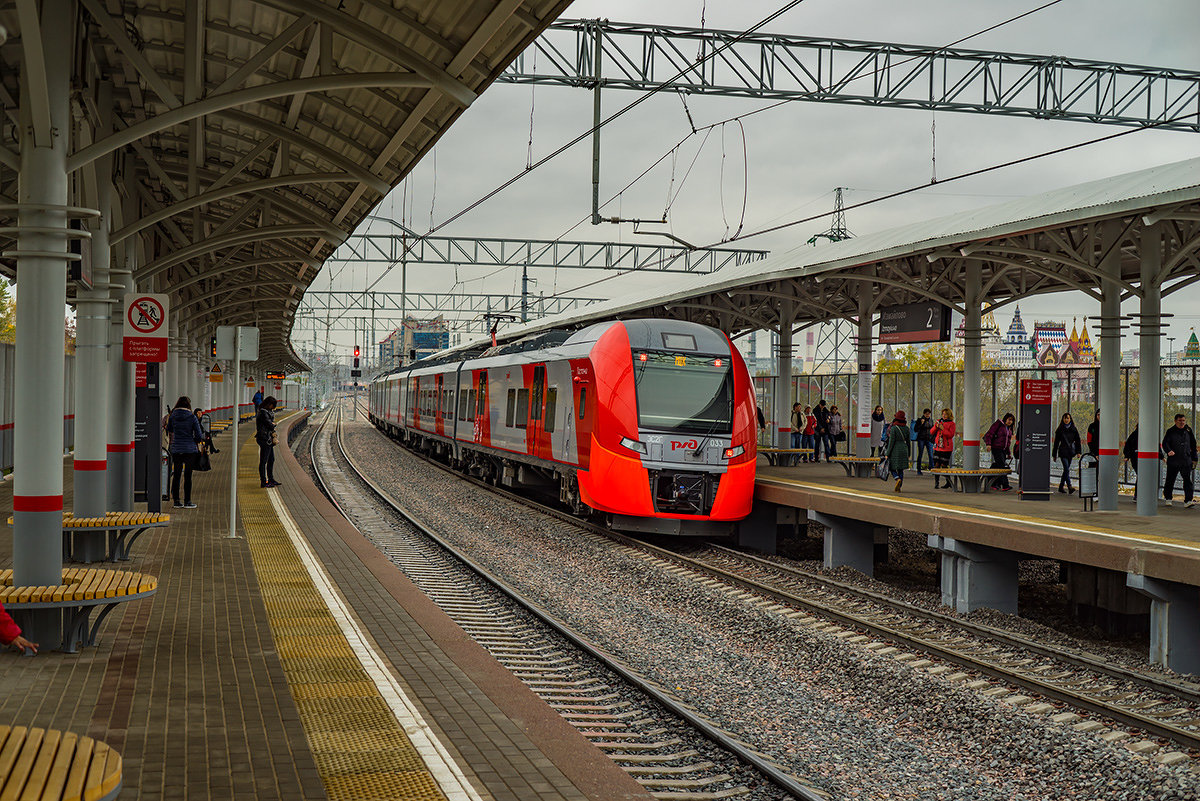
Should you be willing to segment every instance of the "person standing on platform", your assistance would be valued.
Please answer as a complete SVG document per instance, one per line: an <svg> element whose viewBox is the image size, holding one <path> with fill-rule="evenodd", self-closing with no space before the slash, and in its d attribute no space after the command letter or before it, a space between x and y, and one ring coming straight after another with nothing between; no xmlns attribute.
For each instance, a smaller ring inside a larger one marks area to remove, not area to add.
<svg viewBox="0 0 1200 801"><path fill-rule="evenodd" d="M0 643L7 647L19 649L23 651L28 650L34 654L38 652L39 645L30 641L22 636L22 631L0 603Z"/></svg>
<svg viewBox="0 0 1200 801"><path fill-rule="evenodd" d="M1059 458L1062 463L1062 473L1058 489L1059 493L1073 494L1074 490L1072 486L1070 469L1075 456L1082 452L1082 446L1078 431L1073 422L1072 416L1068 413L1064 413L1055 432L1052 450L1052 458Z"/></svg>
<svg viewBox="0 0 1200 801"><path fill-rule="evenodd" d="M834 405L830 407L828 427L830 446L827 453L826 462L830 461L830 457L837 454L838 450L838 443L846 440L843 424L843 419L840 413L838 406Z"/></svg>
<svg viewBox="0 0 1200 801"><path fill-rule="evenodd" d="M936 469L949 467L952 459L955 446L956 424L953 419L953 412L949 409L942 409L941 418L933 425L931 432L933 439L933 448L932 467ZM953 490L953 482L947 479L945 488ZM935 489L940 487L940 477L935 475Z"/></svg>
<svg viewBox="0 0 1200 801"><path fill-rule="evenodd" d="M1100 410L1096 408L1094 421L1088 427L1086 431L1086 442L1089 454L1094 457L1098 458L1099 454L1100 430Z"/></svg>
<svg viewBox="0 0 1200 801"><path fill-rule="evenodd" d="M766 430L766 420L761 406L756 406L756 416L760 439Z"/></svg>
<svg viewBox="0 0 1200 801"><path fill-rule="evenodd" d="M933 464L933 459L932 410L927 408L923 411L922 416L913 421L913 440L916 444L916 470L918 475L922 475L922 458L927 454L931 468Z"/></svg>
<svg viewBox="0 0 1200 801"><path fill-rule="evenodd" d="M199 444L203 438L201 427L191 408L190 398L181 395L168 417L167 428L169 439L168 451L171 457L172 469L171 490L174 507L193 509L198 507L191 501L192 473L198 460ZM181 503L180 489L181 477L183 486L183 499Z"/></svg>
<svg viewBox="0 0 1200 801"><path fill-rule="evenodd" d="M877 405L872 412L870 426L871 456L875 456L878 448L882 445L886 433L886 419L882 405Z"/></svg>
<svg viewBox="0 0 1200 801"><path fill-rule="evenodd" d="M995 421L984 436L983 441L991 450L993 460L992 469L1008 469L1008 460L1011 454L1010 445L1016 417L1009 412L1000 419ZM1007 473L995 482L995 487L1001 491L1011 491Z"/></svg>
<svg viewBox="0 0 1200 801"><path fill-rule="evenodd" d="M1173 506L1172 499L1175 481L1178 475L1183 476L1184 505L1189 508L1195 505L1193 497L1193 472L1197 463L1197 443L1192 429L1187 425L1185 414L1175 414L1174 425L1167 429L1162 440L1162 450L1166 455L1166 477L1163 489L1163 496L1167 507Z"/></svg>
<svg viewBox="0 0 1200 801"><path fill-rule="evenodd" d="M889 428L883 452L888 462L890 472L896 480L894 491L900 493L903 481L905 469L909 466L911 457L911 434L904 411L898 410Z"/></svg>
<svg viewBox="0 0 1200 801"><path fill-rule="evenodd" d="M816 420L813 462L820 462L823 450L827 461L832 449L832 441L829 435L828 428L830 412L823 397L814 409L813 414Z"/></svg>
<svg viewBox="0 0 1200 801"><path fill-rule="evenodd" d="M256 416L264 401L264 397L261 389L257 389L252 399L253 404Z"/></svg>
<svg viewBox="0 0 1200 801"><path fill-rule="evenodd" d="M280 482L275 481L273 474L274 458L274 447L277 443L276 425L274 419L274 413L277 403L273 396L269 396L263 399L256 417L256 431L255 438L260 450L259 469L261 487L266 488L281 486Z"/></svg>
<svg viewBox="0 0 1200 801"><path fill-rule="evenodd" d="M816 430L817 422L815 416L812 411L811 407L805 406L803 413L803 436L801 442L801 447L811 450L815 450ZM802 461L809 462L813 460L811 455L806 454L802 456Z"/></svg>
<svg viewBox="0 0 1200 801"><path fill-rule="evenodd" d="M792 448L797 449L803 447L802 442L804 434L805 422L801 404L797 402L792 405L790 421L791 431L790 440Z"/></svg>

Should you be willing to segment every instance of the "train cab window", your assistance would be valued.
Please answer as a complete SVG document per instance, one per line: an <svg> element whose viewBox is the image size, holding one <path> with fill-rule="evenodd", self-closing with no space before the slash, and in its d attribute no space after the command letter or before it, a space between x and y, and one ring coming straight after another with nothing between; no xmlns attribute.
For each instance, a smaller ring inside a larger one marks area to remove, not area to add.
<svg viewBox="0 0 1200 801"><path fill-rule="evenodd" d="M506 427L512 428L514 424L514 420L516 404L516 389L509 389L507 393L507 397L505 423Z"/></svg>
<svg viewBox="0 0 1200 801"><path fill-rule="evenodd" d="M544 421L544 430L549 433L553 432L555 428L556 414L557 392L556 388L547 388Z"/></svg>
<svg viewBox="0 0 1200 801"><path fill-rule="evenodd" d="M586 396L587 398L586 386L579 388L578 407L578 418L582 420L586 415Z"/></svg>
<svg viewBox="0 0 1200 801"><path fill-rule="evenodd" d="M542 419L542 410L545 382L546 379L544 366L539 366L534 368L534 373L531 396L530 419L535 421Z"/></svg>
<svg viewBox="0 0 1200 801"><path fill-rule="evenodd" d="M515 424L517 428L526 428L529 420L530 404L530 394L529 390L525 388L517 389L516 413L515 416Z"/></svg>

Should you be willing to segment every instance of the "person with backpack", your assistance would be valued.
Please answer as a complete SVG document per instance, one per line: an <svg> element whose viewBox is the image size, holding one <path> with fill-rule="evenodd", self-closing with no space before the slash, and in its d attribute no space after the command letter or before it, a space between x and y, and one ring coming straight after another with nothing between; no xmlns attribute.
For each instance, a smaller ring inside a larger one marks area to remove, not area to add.
<svg viewBox="0 0 1200 801"><path fill-rule="evenodd" d="M1193 479L1192 475L1197 463L1197 445L1195 436L1191 428L1187 425L1185 414L1175 414L1174 425L1167 429L1162 440L1162 451L1166 456L1166 477L1163 489L1163 495L1166 506L1171 507L1174 486L1177 476L1183 476L1184 505L1189 508L1195 505L1193 497Z"/></svg>
<svg viewBox="0 0 1200 801"><path fill-rule="evenodd" d="M1010 445L1013 434L1013 427L1015 423L1015 416L1011 413L1007 413L1002 418L995 421L983 437L983 441L991 450L993 460L992 469L1008 469L1008 460L1011 455ZM994 486L1001 491L1011 491L1011 486L1006 473L996 481Z"/></svg>
<svg viewBox="0 0 1200 801"><path fill-rule="evenodd" d="M262 404L256 416L256 429L255 438L260 450L259 469L261 488L271 488L282 485L274 479L273 471L274 461L274 447L277 443L276 425L274 415L277 400L271 395L263 399Z"/></svg>
<svg viewBox="0 0 1200 801"><path fill-rule="evenodd" d="M1081 454L1082 446L1078 431L1073 422L1072 416L1068 413L1064 413L1055 432L1052 448L1052 458L1057 458L1061 460L1063 466L1058 489L1059 493L1073 494L1074 490L1071 483L1070 467L1076 455Z"/></svg>
<svg viewBox="0 0 1200 801"><path fill-rule="evenodd" d="M262 390L258 389L252 398L252 404L253 404L256 416L264 401L264 396Z"/></svg>
<svg viewBox="0 0 1200 801"><path fill-rule="evenodd" d="M911 435L906 419L905 413L898 409L888 430L886 442L883 448L883 454L888 463L889 469L892 475L896 480L894 491L900 493L904 476L904 470L909 466L911 455L910 439Z"/></svg>
<svg viewBox="0 0 1200 801"><path fill-rule="evenodd" d="M927 408L923 411L922 415L913 422L912 432L913 440L916 444L916 470L918 475L923 475L922 468L922 457L927 454L931 468L933 464L932 410Z"/></svg>
<svg viewBox="0 0 1200 801"><path fill-rule="evenodd" d="M941 418L932 426L933 448L932 467L936 469L949 467L952 459L955 446L956 425L951 409L942 409ZM946 489L953 489L953 482L947 478L945 485ZM935 489L940 487L940 476L935 476Z"/></svg>

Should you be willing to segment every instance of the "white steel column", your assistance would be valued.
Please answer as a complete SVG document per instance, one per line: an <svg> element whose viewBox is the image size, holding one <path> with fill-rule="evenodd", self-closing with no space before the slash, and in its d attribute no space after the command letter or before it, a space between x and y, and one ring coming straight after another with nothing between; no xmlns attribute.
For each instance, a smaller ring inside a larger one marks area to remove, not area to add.
<svg viewBox="0 0 1200 801"><path fill-rule="evenodd" d="M1141 273L1140 288L1142 293L1139 320L1139 361L1137 467L1137 485L1136 490L1137 514L1141 516L1153 516L1157 514L1160 471L1158 455L1162 432L1161 421L1161 371L1160 367L1161 327L1161 288L1157 280L1162 258L1161 223L1146 227L1141 238Z"/></svg>
<svg viewBox="0 0 1200 801"><path fill-rule="evenodd" d="M976 259L967 259L965 263L966 281L964 335L964 398L961 420L963 443L963 468L971 470L979 469L980 459L980 433L982 429L980 418L980 388L982 377L982 352L981 297L982 293L981 262Z"/></svg>
<svg viewBox="0 0 1200 801"><path fill-rule="evenodd" d="M873 409L871 401L871 386L873 363L872 291L867 287L863 287L859 300L857 344L858 383L857 392L857 423L855 431L855 456L868 458L871 454L871 416Z"/></svg>
<svg viewBox="0 0 1200 801"><path fill-rule="evenodd" d="M1100 356L1098 400L1101 419L1098 445L1098 508L1103 511L1115 511L1118 506L1118 488L1121 433L1119 429L1120 414L1121 330L1121 287L1117 280L1120 274L1121 253L1117 242L1120 226L1118 220L1104 224L1101 241L1104 254L1101 265L1104 276L1101 281Z"/></svg>
<svg viewBox="0 0 1200 801"><path fill-rule="evenodd" d="M16 255L18 284L14 392L13 583L20 586L59 585L62 581L62 559L64 367L64 307L66 302L68 173L66 161L72 127L69 100L74 11L72 0L45 0L39 26L22 31L22 40L39 38L44 50L43 71L23 63L19 124L20 170L18 185L18 230ZM25 637L51 647L61 640L61 614L53 610L33 613ZM31 95L44 87L45 119L35 119ZM30 73L40 73L44 84L31 86ZM38 56L28 46L24 55L27 61Z"/></svg>
<svg viewBox="0 0 1200 801"><path fill-rule="evenodd" d="M792 401L791 386L793 355L793 345L792 328L794 324L794 303L790 300L782 300L780 304L779 335L779 348L777 356L777 379L774 398L776 428L773 439L777 448L791 448L791 405Z"/></svg>

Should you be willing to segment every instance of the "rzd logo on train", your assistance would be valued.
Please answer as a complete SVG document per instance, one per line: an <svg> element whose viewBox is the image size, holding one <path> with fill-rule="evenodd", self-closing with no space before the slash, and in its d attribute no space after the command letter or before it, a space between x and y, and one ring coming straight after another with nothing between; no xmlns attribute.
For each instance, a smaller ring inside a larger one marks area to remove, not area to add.
<svg viewBox="0 0 1200 801"><path fill-rule="evenodd" d="M671 441L671 450L674 451L680 449L688 449L695 450L698 446L698 442L694 440L682 441L684 442L676 441Z"/></svg>

